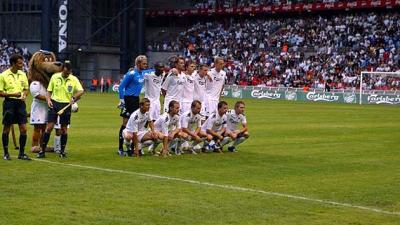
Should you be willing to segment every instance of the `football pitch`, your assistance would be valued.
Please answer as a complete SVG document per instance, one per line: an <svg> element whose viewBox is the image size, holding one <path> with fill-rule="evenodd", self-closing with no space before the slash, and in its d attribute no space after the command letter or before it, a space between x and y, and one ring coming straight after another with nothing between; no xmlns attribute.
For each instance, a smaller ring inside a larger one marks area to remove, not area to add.
<svg viewBox="0 0 400 225"><path fill-rule="evenodd" d="M165 158L146 155L140 158L121 157L117 155L117 134L121 121L116 94L98 94L86 93L79 104L79 112L72 115L72 122L67 145L68 159L62 159L50 152L44 160L20 161L16 159L17 151L11 150L12 161L0 160L0 225L19 224L305 224L400 224L400 107L383 105L364 105L254 100L246 100L246 115L249 126L250 138L238 147L238 153L204 153L196 155L187 154ZM236 99L226 99L231 107ZM30 125L27 136L31 139L32 129ZM10 150L13 145L10 137ZM27 149L31 148L29 139ZM34 154L28 153L34 159Z"/></svg>

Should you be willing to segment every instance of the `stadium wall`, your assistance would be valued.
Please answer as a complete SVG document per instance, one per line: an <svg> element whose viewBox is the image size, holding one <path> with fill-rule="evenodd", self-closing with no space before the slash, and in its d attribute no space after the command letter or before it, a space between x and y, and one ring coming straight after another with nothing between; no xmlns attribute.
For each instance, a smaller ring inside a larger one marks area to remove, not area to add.
<svg viewBox="0 0 400 225"><path fill-rule="evenodd" d="M105 78L103 79L110 78L114 81L119 80L121 75L119 70L120 62L119 63L120 57L119 52L114 48L107 48L101 47L102 50L98 50L101 49L95 47L94 51L90 52L80 52L75 55L74 60L76 64L76 70L85 87L90 87L91 78L95 77L98 79Z"/></svg>
<svg viewBox="0 0 400 225"><path fill-rule="evenodd" d="M180 55L183 53L179 52L147 52L147 54L149 61L149 66L151 67L157 62L162 62L166 64L168 63L170 58L174 56Z"/></svg>

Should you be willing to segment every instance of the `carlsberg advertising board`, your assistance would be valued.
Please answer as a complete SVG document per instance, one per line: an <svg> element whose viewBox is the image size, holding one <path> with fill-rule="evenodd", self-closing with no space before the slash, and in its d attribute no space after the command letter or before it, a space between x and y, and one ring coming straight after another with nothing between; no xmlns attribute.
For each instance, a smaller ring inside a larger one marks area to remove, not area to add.
<svg viewBox="0 0 400 225"><path fill-rule="evenodd" d="M269 99L273 100L277 99L293 101L301 101L324 102L334 102L350 104L358 104L360 101L358 93L352 92L345 92L337 93L331 92L315 91L305 92L301 90L291 89L284 90L283 88L270 88L250 87L228 86L224 88L222 95L226 97L237 98ZM362 94L362 104L381 104L400 105L400 94Z"/></svg>

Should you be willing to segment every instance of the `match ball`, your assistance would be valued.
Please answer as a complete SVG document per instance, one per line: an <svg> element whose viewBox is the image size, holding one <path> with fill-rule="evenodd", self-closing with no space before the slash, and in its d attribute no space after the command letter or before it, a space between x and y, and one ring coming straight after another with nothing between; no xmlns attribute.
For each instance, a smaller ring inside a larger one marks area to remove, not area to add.
<svg viewBox="0 0 400 225"><path fill-rule="evenodd" d="M79 108L77 103L76 102L72 104L71 107L71 111L75 113L79 111L78 110Z"/></svg>

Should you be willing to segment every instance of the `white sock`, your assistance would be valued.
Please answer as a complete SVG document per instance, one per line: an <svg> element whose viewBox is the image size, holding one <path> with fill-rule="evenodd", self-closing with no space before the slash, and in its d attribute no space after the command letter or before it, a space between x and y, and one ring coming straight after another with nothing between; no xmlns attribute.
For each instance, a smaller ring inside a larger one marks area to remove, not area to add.
<svg viewBox="0 0 400 225"><path fill-rule="evenodd" d="M195 144L194 142L193 144L193 148L192 149L196 151L200 150L201 148L201 147L200 143Z"/></svg>
<svg viewBox="0 0 400 225"><path fill-rule="evenodd" d="M162 142L155 141L157 142L155 142L151 145L150 145L148 150L150 151L148 152L151 152L155 150L156 150L157 146Z"/></svg>
<svg viewBox="0 0 400 225"><path fill-rule="evenodd" d="M189 141L185 140L181 145L182 150L186 150L190 148L190 146Z"/></svg>
<svg viewBox="0 0 400 225"><path fill-rule="evenodd" d="M212 139L209 143L209 146L212 146L216 144L217 143L213 140Z"/></svg>
<svg viewBox="0 0 400 225"><path fill-rule="evenodd" d="M223 137L225 138L221 141L220 145L223 146L227 144L233 140L229 137Z"/></svg>
<svg viewBox="0 0 400 225"><path fill-rule="evenodd" d="M146 140L148 141L144 141L142 144L143 148L149 147L148 148L148 152L151 152L152 150L153 145L154 147L154 141L150 140Z"/></svg>
<svg viewBox="0 0 400 225"><path fill-rule="evenodd" d="M124 144L126 145L130 145L132 142L125 139L124 140Z"/></svg>
<svg viewBox="0 0 400 225"><path fill-rule="evenodd" d="M58 152L61 151L61 136L59 136L55 135L54 138L54 151Z"/></svg>
<svg viewBox="0 0 400 225"><path fill-rule="evenodd" d="M131 141L126 141L128 140L124 139L124 143L126 147L126 149L127 151L132 150L131 145Z"/></svg>
<svg viewBox="0 0 400 225"><path fill-rule="evenodd" d="M179 142L179 138L176 138L172 140L169 145L171 149L175 149L174 150L178 147Z"/></svg>
<svg viewBox="0 0 400 225"><path fill-rule="evenodd" d="M245 141L247 138L243 137L239 137L241 138L237 138L233 143L232 146L236 146Z"/></svg>

